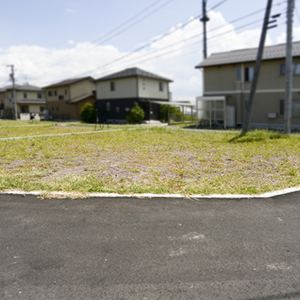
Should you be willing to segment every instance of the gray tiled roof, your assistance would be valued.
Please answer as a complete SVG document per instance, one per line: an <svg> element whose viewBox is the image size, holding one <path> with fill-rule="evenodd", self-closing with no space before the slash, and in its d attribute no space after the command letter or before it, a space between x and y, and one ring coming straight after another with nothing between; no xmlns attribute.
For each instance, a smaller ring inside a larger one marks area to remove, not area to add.
<svg viewBox="0 0 300 300"><path fill-rule="evenodd" d="M172 80L160 76L153 73L148 72L136 67L132 68L129 68L122 71L111 74L100 78L94 81L104 81L108 80L124 78L129 77L136 77L138 76L143 77L150 78L172 82Z"/></svg>
<svg viewBox="0 0 300 300"><path fill-rule="evenodd" d="M243 63L256 61L257 53L258 48L252 48L250 49L245 49L225 52L215 53L211 54L208 58L204 60L195 67L197 68L202 68L212 66L224 65L229 64ZM285 58L286 54L286 44L280 44L278 45L270 46L266 46L264 50L263 56L263 60L272 60L281 59ZM300 42L294 42L293 45L293 57L300 57Z"/></svg>
<svg viewBox="0 0 300 300"><path fill-rule="evenodd" d="M63 86L68 86L84 80L89 79L93 81L94 79L92 77L88 76L86 77L77 78L73 79L69 79L58 82L57 83L46 86L43 88L51 88Z"/></svg>
<svg viewBox="0 0 300 300"><path fill-rule="evenodd" d="M22 85L16 84L15 86L17 91L43 91L43 89L39 87L31 85L27 83L27 84ZM0 91L1 92L9 91L13 89L12 85L8 85L8 86L3 87Z"/></svg>

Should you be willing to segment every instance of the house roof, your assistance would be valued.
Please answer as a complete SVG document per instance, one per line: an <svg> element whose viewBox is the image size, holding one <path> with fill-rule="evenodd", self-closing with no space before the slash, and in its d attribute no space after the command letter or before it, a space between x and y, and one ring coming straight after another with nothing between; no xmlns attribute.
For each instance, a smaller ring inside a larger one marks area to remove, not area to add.
<svg viewBox="0 0 300 300"><path fill-rule="evenodd" d="M27 83L23 85L16 84L15 86L16 90L17 91L43 91L43 89L39 87L31 85ZM0 88L0 92L10 91L13 90L13 86L11 85L7 85L9 86L6 86L1 89Z"/></svg>
<svg viewBox="0 0 300 300"><path fill-rule="evenodd" d="M206 67L240 63L252 62L256 61L257 53L258 48L252 48L250 49L245 49L225 52L215 53L211 54L208 58L199 63L195 68L204 68ZM280 45L269 46L265 46L263 54L263 60L273 60L282 59L286 57L286 44L278 44ZM293 45L293 57L300 57L300 42L294 42Z"/></svg>
<svg viewBox="0 0 300 300"><path fill-rule="evenodd" d="M51 88L63 86L67 86L72 85L79 82L87 79L94 80L92 77L88 76L87 77L83 77L79 78L69 79L58 82L44 87L45 88Z"/></svg>
<svg viewBox="0 0 300 300"><path fill-rule="evenodd" d="M66 102L69 103L77 103L84 100L89 98L91 97L95 97L95 94L93 93L87 93L85 94L80 96L76 98L72 99Z"/></svg>
<svg viewBox="0 0 300 300"><path fill-rule="evenodd" d="M100 78L95 80L96 82L99 81L105 81L114 79L118 79L130 77L143 77L156 79L166 81L171 82L173 81L169 79L141 69L136 67L132 68L129 68L122 71L111 74Z"/></svg>

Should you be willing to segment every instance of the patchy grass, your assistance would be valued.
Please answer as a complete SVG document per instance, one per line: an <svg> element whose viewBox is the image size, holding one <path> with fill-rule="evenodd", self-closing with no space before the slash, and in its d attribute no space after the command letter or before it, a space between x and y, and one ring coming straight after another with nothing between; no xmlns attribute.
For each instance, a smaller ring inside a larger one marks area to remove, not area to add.
<svg viewBox="0 0 300 300"><path fill-rule="evenodd" d="M50 122L35 122L31 123L27 121L0 121L0 138L21 137L26 136L47 135L52 134L75 133L94 131L95 127L95 124L75 123L66 123L60 122L62 123ZM123 128L120 126L110 126L110 130L111 129ZM109 128L105 127L103 129L107 130ZM96 130L100 130L98 126Z"/></svg>
<svg viewBox="0 0 300 300"><path fill-rule="evenodd" d="M300 185L299 159L300 151L300 136L295 134L288 136L278 133L262 131L253 131L242 137L236 132L188 131L160 128L148 128L136 126L134 130L126 126L121 126L122 130L113 132L106 132L102 134L44 138L4 141L0 142L0 190L17 189L27 191L37 190L44 191L56 191L130 193L179 193L188 195L195 194L232 193L255 194ZM54 130L55 126L47 126L42 130ZM20 135L17 130L15 134Z"/></svg>

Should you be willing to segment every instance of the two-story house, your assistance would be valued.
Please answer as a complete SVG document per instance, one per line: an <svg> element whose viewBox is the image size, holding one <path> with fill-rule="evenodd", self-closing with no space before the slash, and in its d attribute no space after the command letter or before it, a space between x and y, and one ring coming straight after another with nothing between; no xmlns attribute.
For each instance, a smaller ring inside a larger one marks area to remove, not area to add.
<svg viewBox="0 0 300 300"><path fill-rule="evenodd" d="M105 114L108 120L109 121L124 122L135 102L145 111L145 120L160 120L160 104L157 102L166 102L170 100L169 83L173 81L171 80L160 76L135 67L136 68L130 68L95 80L96 84L98 110Z"/></svg>
<svg viewBox="0 0 300 300"><path fill-rule="evenodd" d="M243 124L248 103L249 95L254 74L254 69L257 53L257 48L239 50L212 54L206 59L195 67L203 70L203 98L212 99L217 96L223 96L226 102L226 105L235 106L235 123L237 127ZM260 72L256 93L254 100L253 111L250 123L250 127L282 129L284 121L285 78L285 68L286 44L280 44L278 45L265 47ZM293 43L293 61L294 65L293 69L292 112L292 128L300 127L300 41Z"/></svg>
<svg viewBox="0 0 300 300"><path fill-rule="evenodd" d="M66 80L44 87L46 94L46 107L49 114L55 120L75 120L73 121L80 120L80 113L81 109L86 103L90 103L95 106L96 104L96 96L94 79L91 76L87 77Z"/></svg>
<svg viewBox="0 0 300 300"><path fill-rule="evenodd" d="M20 113L29 113L38 114L42 116L46 105L45 94L44 90L39 87L31 85L27 83L23 85L15 84L15 92L17 111L17 117L20 118ZM14 118L15 114L15 104L13 96L13 89L12 84L1 89L0 90L0 108L2 117L9 118Z"/></svg>

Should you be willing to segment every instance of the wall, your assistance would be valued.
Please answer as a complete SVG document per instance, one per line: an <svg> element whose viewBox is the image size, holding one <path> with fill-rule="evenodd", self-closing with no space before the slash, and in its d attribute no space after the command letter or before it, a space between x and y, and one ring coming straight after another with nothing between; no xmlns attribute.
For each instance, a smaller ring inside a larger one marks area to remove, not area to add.
<svg viewBox="0 0 300 300"><path fill-rule="evenodd" d="M60 101L66 101L70 100L70 88L67 86L62 86L64 87L47 88L46 91L46 98L47 102ZM59 96L63 96L63 99L61 100L59 100ZM49 92L52 91L52 96L49 96ZM55 95L55 90L57 93L56 97Z"/></svg>
<svg viewBox="0 0 300 300"><path fill-rule="evenodd" d="M255 63L246 63L244 64L227 65L218 67L208 67L204 69L205 74L204 79L204 91L207 95L208 92L216 92L232 93L233 91L238 92L242 90L246 91L250 91L251 87L251 82L242 82L244 81L237 78L237 69L241 67L243 73L243 68L250 67L254 67ZM281 91L285 89L285 76L280 75L280 64L284 64L286 60L276 60L274 61L266 61L262 62L257 88L257 91L264 90L268 92L274 90ZM293 89L300 89L300 75L293 75ZM294 63L300 63L300 58L293 58Z"/></svg>
<svg viewBox="0 0 300 300"><path fill-rule="evenodd" d="M273 61L266 61L262 63L260 74L258 82L251 121L251 124L255 124L259 126L269 128L280 127L283 123L283 116L280 116L280 100L284 100L285 96L285 76L280 75L280 65L286 61L284 60L277 60ZM204 79L204 96L211 96L226 95L226 100L227 104L232 104L236 106L236 124L242 124L245 116L245 111L246 103L248 100L251 87L251 82L244 82L242 74L242 80L238 80L237 75L237 68L241 66L243 74L243 69L250 66L254 67L254 63L239 64L219 67L209 67L204 69L205 74ZM293 101L300 101L300 75L293 75ZM277 113L278 117L275 119L269 119L266 115L270 112ZM300 125L300 118L294 117L292 119L292 124L296 125ZM294 58L294 63L300 63L300 58Z"/></svg>
<svg viewBox="0 0 300 300"><path fill-rule="evenodd" d="M169 90L167 81L164 81L155 79L140 77L138 77L138 97L141 98L147 98L162 99L167 100L169 96L168 92ZM162 82L164 87L162 92L159 89L159 83Z"/></svg>
<svg viewBox="0 0 300 300"><path fill-rule="evenodd" d="M95 83L89 79L86 79L70 86L70 99L74 99L85 94L89 94L96 90Z"/></svg>
<svg viewBox="0 0 300 300"><path fill-rule="evenodd" d="M132 77L133 78L115 79L116 80L100 81L96 82L97 98L98 100L103 99L133 98L137 98L138 97L137 88L137 82L136 78ZM115 82L115 91L111 91L110 86L110 82Z"/></svg>
<svg viewBox="0 0 300 300"><path fill-rule="evenodd" d="M73 120L77 120L77 116L78 114L76 109L78 108L74 105L72 105L60 100L61 101L47 101L46 105L46 109L48 110L50 115L64 115L64 118L67 119Z"/></svg>

